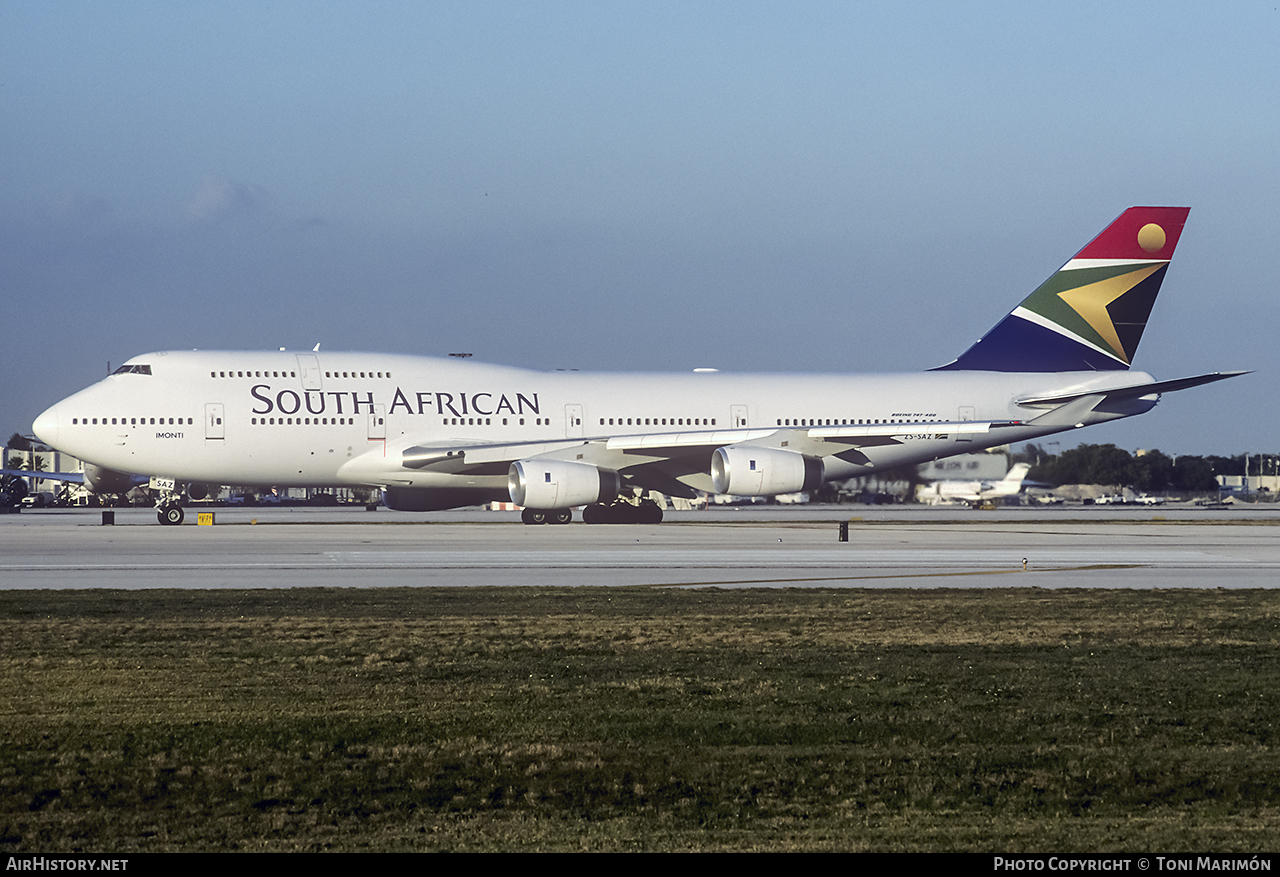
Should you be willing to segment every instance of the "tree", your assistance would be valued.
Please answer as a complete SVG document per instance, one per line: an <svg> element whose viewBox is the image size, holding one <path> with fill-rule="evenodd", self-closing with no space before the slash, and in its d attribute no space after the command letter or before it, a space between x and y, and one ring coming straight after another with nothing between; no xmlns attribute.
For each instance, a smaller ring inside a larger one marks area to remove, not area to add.
<svg viewBox="0 0 1280 877"><path fill-rule="evenodd" d="M35 471L44 471L45 463L44 457L37 454L33 454L29 456L22 456L14 455L9 457L6 468L11 469L17 469Z"/></svg>
<svg viewBox="0 0 1280 877"><path fill-rule="evenodd" d="M1017 460L1029 462L1040 461L1029 473L1028 479L1058 486L1065 484L1114 484L1148 492L1170 491L1203 492L1217 490L1216 475L1244 475L1245 456L1206 456L1182 455L1172 458L1156 449L1136 457L1112 445L1081 445L1058 456L1047 456L1039 445L1029 444ZM1250 473L1260 473L1261 460L1271 455L1250 458Z"/></svg>
<svg viewBox="0 0 1280 877"><path fill-rule="evenodd" d="M1132 482L1131 468L1133 459L1128 452L1109 444L1105 445L1083 445L1066 451L1034 468L1029 474L1030 479L1058 485L1067 484L1107 484L1126 485Z"/></svg>
<svg viewBox="0 0 1280 877"><path fill-rule="evenodd" d="M1226 456L1208 455L1203 458L1211 467L1214 475L1244 475L1244 455Z"/></svg>
<svg viewBox="0 0 1280 877"><path fill-rule="evenodd" d="M1133 479L1131 469L1134 458L1125 450L1116 448L1113 444L1090 446L1093 452L1087 469L1088 479L1084 483L1116 485L1126 486L1132 483Z"/></svg>
<svg viewBox="0 0 1280 877"><path fill-rule="evenodd" d="M1158 450L1151 450L1140 456L1134 458L1130 468L1133 479L1132 487L1145 492L1156 492L1168 490L1174 476L1174 465L1172 459Z"/></svg>
<svg viewBox="0 0 1280 877"><path fill-rule="evenodd" d="M1184 455L1178 457L1174 468L1173 487L1178 490L1193 491L1205 491L1216 490L1218 486L1212 464L1203 458L1194 456Z"/></svg>

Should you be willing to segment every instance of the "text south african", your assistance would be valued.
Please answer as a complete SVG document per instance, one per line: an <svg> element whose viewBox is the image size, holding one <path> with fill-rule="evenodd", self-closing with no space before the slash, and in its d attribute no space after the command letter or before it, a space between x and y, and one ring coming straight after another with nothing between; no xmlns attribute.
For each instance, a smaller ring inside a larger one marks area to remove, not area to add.
<svg viewBox="0 0 1280 877"><path fill-rule="evenodd" d="M538 394L473 392L414 392L412 401L398 386L392 397L388 413L425 414L451 414L455 416L479 415L486 416L506 413L517 415L540 413ZM258 415L277 413L288 415L299 413L304 406L309 414L318 415L326 413L326 408L331 405L333 414L360 414L362 405L371 414L377 404L386 404L385 398L380 402L376 400L373 391L330 391L281 389L273 395L271 385L261 384L252 386L250 391L255 401L252 413Z"/></svg>

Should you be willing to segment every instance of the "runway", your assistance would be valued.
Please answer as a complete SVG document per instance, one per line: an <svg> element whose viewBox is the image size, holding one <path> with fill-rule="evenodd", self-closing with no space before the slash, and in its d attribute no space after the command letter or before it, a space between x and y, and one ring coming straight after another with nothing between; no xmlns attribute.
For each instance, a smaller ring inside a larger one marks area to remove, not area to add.
<svg viewBox="0 0 1280 877"><path fill-rule="evenodd" d="M1219 511L1196 509L1026 508L988 512L910 507L771 507L670 513L661 525L523 527L516 513L472 511L418 514L331 508L218 508L215 526L196 526L194 510L180 528L161 527L150 509L116 510L114 526L102 526L100 510L47 510L0 516L0 588L216 588L462 586L894 587L1272 588L1280 581L1280 514L1268 508ZM851 519L849 543L837 542L838 521Z"/></svg>

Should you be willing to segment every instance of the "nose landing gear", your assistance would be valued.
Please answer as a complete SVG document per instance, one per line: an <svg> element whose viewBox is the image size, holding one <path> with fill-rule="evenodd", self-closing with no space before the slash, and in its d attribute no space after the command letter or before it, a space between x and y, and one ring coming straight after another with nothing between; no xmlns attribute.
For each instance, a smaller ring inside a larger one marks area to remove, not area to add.
<svg viewBox="0 0 1280 877"><path fill-rule="evenodd" d="M156 501L157 518L160 524L168 526L181 525L186 517L182 506L182 495L176 482L169 480L153 479L152 486L160 488ZM157 486L156 481L162 482Z"/></svg>
<svg viewBox="0 0 1280 877"><path fill-rule="evenodd" d="M160 506L157 510L157 517L160 524L173 526L182 524L185 518L185 514L183 509L180 505L172 504Z"/></svg>

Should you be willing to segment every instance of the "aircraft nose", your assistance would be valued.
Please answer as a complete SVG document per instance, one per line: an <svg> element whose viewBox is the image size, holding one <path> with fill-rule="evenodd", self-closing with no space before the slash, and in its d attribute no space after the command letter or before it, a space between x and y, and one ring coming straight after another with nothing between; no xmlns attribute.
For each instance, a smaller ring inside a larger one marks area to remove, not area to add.
<svg viewBox="0 0 1280 877"><path fill-rule="evenodd" d="M58 437L60 418L59 405L54 405L39 415L33 423L33 432L41 441L53 447L59 447Z"/></svg>

